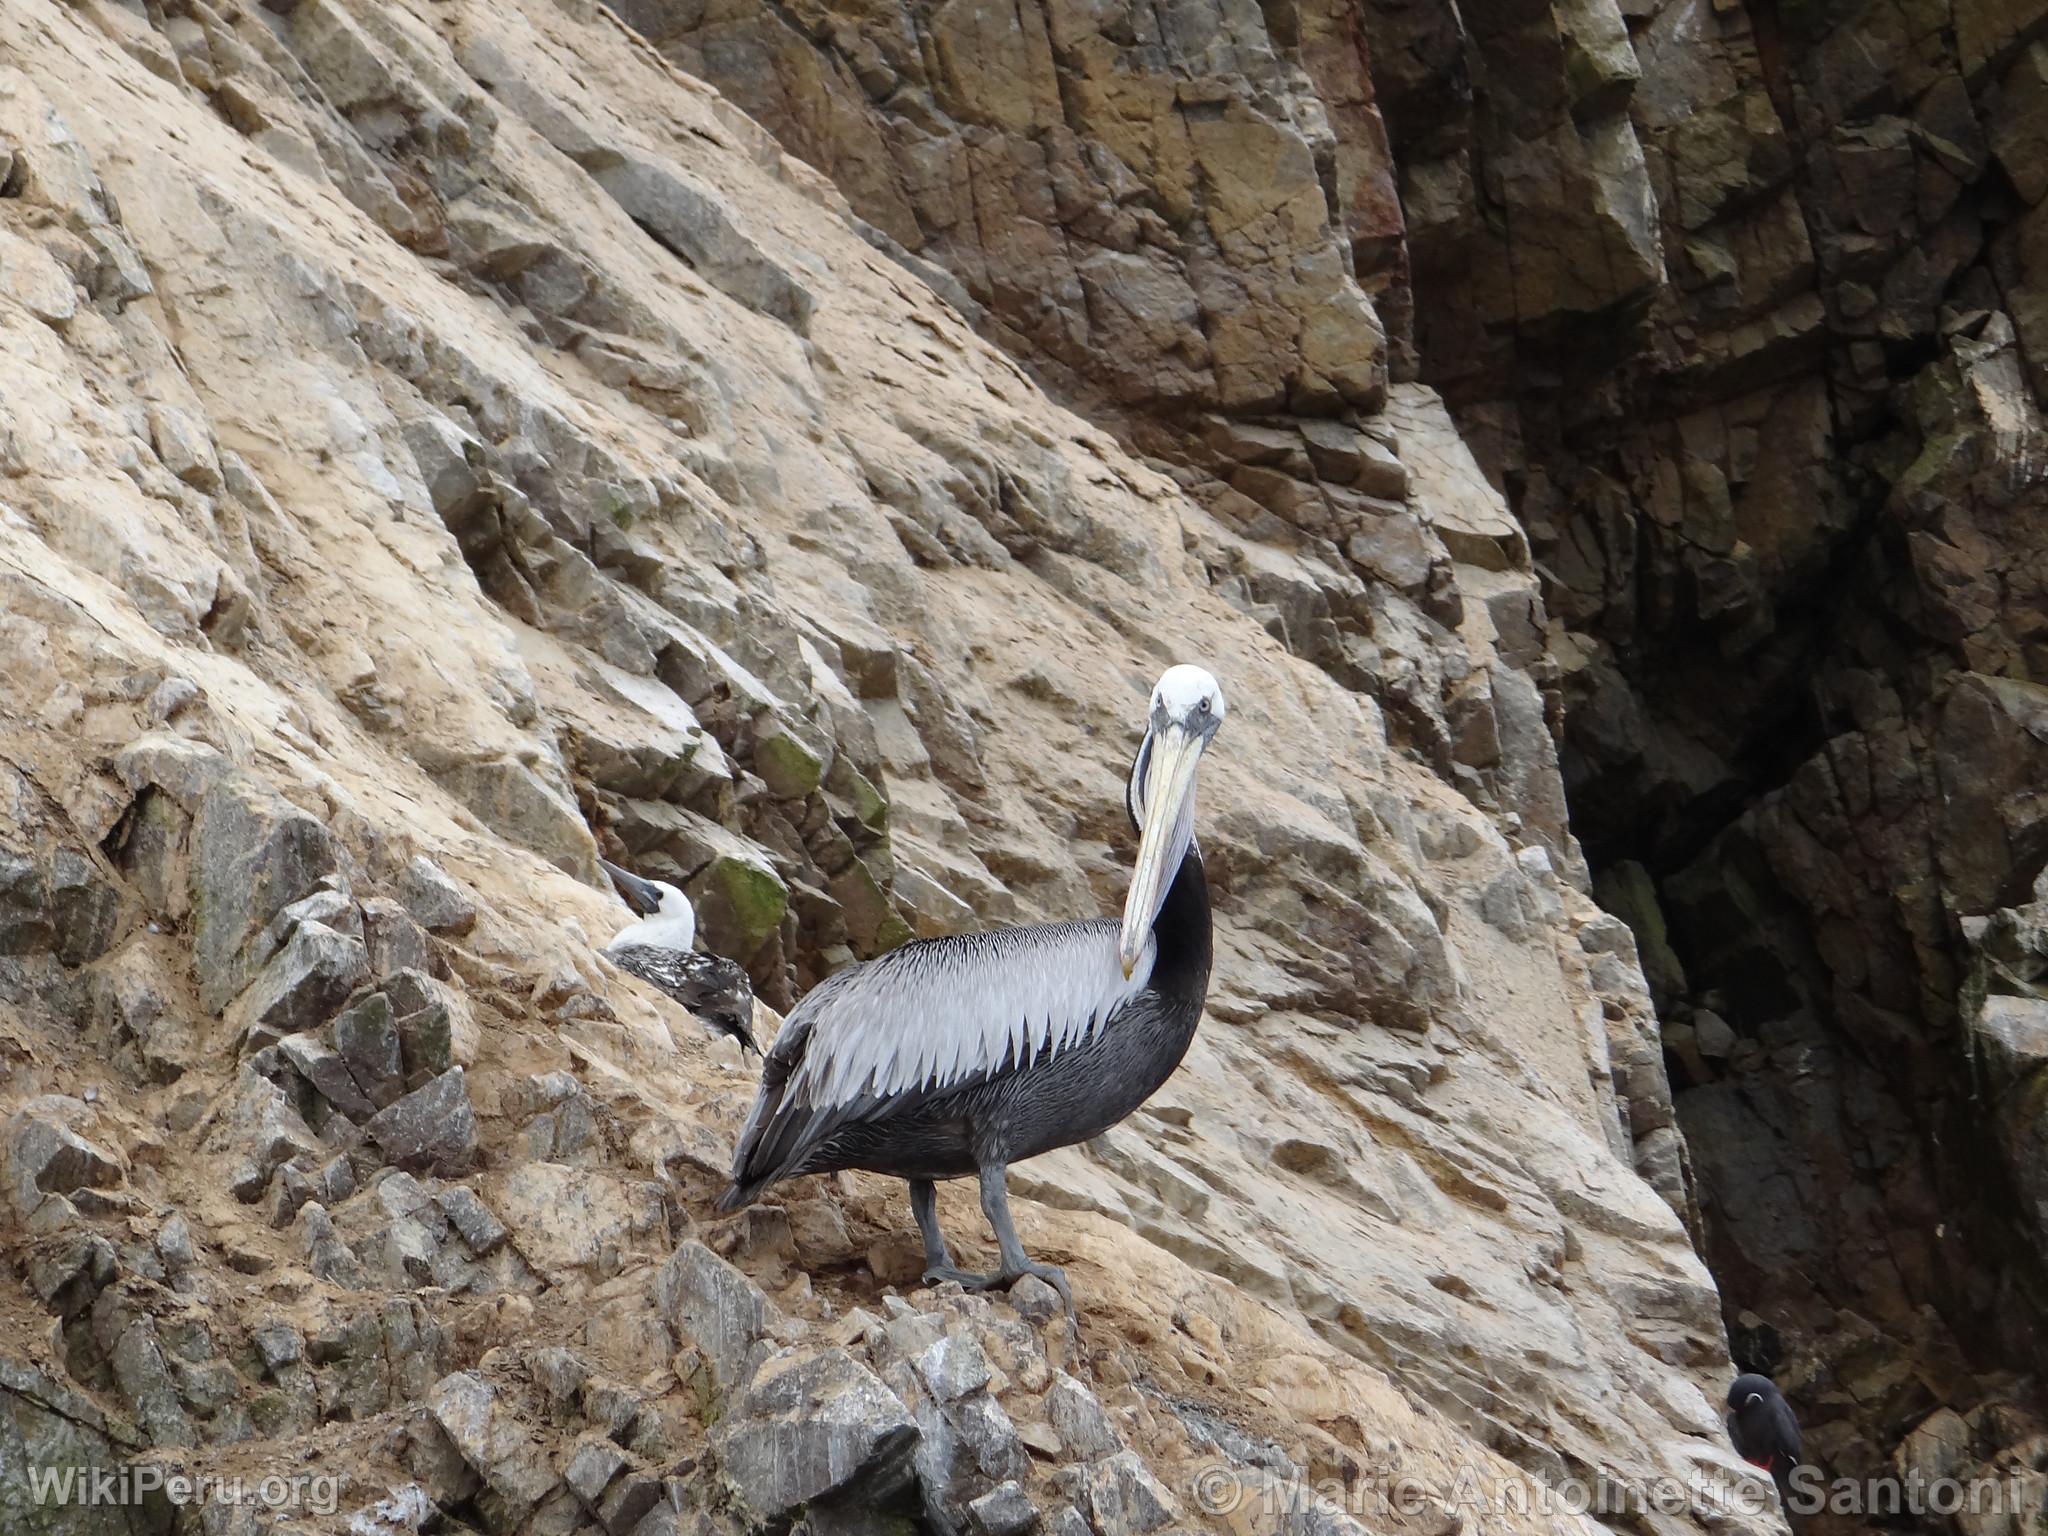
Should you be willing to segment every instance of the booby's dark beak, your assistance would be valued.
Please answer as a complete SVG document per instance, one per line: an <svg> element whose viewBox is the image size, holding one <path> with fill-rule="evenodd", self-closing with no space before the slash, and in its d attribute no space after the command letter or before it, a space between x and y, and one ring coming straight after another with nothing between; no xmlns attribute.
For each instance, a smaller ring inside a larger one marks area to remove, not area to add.
<svg viewBox="0 0 2048 1536"><path fill-rule="evenodd" d="M1125 978L1130 978L1140 960L1169 885L1185 853L1192 828L1191 806L1196 768L1208 740L1171 721L1156 734L1144 792L1142 832L1121 925L1119 958Z"/></svg>
<svg viewBox="0 0 2048 1536"><path fill-rule="evenodd" d="M600 857L599 863L617 887L628 906L641 916L651 916L659 910L662 897L653 884Z"/></svg>

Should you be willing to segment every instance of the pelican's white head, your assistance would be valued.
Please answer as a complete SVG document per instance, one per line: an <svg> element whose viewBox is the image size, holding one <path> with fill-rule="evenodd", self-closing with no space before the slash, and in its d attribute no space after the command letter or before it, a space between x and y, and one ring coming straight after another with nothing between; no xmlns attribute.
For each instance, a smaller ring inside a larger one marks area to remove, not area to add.
<svg viewBox="0 0 2048 1536"><path fill-rule="evenodd" d="M1120 943L1120 959L1127 977L1134 971L1175 876L1193 841L1195 772L1200 758L1218 731L1227 711L1221 687L1213 675L1199 666L1180 664L1166 669L1152 691L1147 731L1135 758L1127 788L1127 808L1140 833L1140 844L1125 908Z"/></svg>
<svg viewBox="0 0 2048 1536"><path fill-rule="evenodd" d="M1167 721L1177 721L1189 730L1212 736L1226 714L1227 707L1218 680L1206 670L1191 664L1178 664L1167 669L1155 685L1151 698L1151 727L1156 731Z"/></svg>

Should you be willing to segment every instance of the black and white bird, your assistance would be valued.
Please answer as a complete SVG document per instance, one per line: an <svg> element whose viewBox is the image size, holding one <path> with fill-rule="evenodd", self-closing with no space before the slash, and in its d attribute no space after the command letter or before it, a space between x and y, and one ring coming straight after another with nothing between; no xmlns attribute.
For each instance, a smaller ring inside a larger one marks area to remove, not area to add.
<svg viewBox="0 0 2048 1536"><path fill-rule="evenodd" d="M1734 1447L1746 1461L1770 1473L1783 1501L1790 1507L1789 1479L1800 1462L1802 1450L1801 1432L1791 1407L1776 1384L1764 1375L1750 1373L1738 1376L1728 1391L1726 1426Z"/></svg>
<svg viewBox="0 0 2048 1536"><path fill-rule="evenodd" d="M686 894L670 883L645 880L601 858L600 862L628 905L642 917L621 931L606 947L603 953L621 968L655 986L759 1056L760 1052L751 1030L753 998L748 974L733 960L694 951L696 916Z"/></svg>
<svg viewBox="0 0 2048 1536"><path fill-rule="evenodd" d="M845 1168L904 1177L923 1242L927 1283L950 1279L977 1290L1037 1274L1072 1302L1063 1272L1028 1259L1008 1210L1004 1172L1010 1163L1094 1137L1126 1118L1171 1076L1189 1047L1204 1006L1212 956L1211 903L1194 831L1195 770L1226 715L1222 690L1207 670L1181 664L1165 671L1151 695L1148 725L1129 773L1125 805L1140 844L1122 918L1057 922L916 941L826 978L793 1009L765 1059L762 1083L739 1140L731 1183L717 1203L723 1211L747 1205L778 1180ZM974 1175L1001 1254L996 1272L972 1275L957 1268L936 1222L934 1181Z"/></svg>

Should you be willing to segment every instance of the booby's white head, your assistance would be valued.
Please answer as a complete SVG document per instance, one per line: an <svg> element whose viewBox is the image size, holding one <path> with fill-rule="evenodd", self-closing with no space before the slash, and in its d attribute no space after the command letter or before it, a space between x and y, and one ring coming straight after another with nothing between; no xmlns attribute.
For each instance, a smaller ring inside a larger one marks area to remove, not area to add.
<svg viewBox="0 0 2048 1536"><path fill-rule="evenodd" d="M1124 912L1120 943L1120 958L1126 977L1134 972L1174 878L1193 841L1195 772L1200 759L1228 712L1219 683L1206 669L1181 663L1165 670L1152 691L1147 731L1136 756L1127 788L1127 807L1141 839Z"/></svg>
<svg viewBox="0 0 2048 1536"><path fill-rule="evenodd" d="M613 939L610 948L641 946L688 952L694 948L695 926L694 909L685 893L670 883L646 880L604 860L599 860L629 906L643 917L623 930Z"/></svg>

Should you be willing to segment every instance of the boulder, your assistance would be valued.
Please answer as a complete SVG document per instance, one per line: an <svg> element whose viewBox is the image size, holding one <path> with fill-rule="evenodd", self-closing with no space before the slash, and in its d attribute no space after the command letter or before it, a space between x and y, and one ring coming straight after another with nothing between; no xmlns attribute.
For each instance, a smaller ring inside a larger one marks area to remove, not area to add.
<svg viewBox="0 0 2048 1536"><path fill-rule="evenodd" d="M67 1195L81 1188L111 1188L121 1183L126 1173L118 1155L77 1133L66 1121L89 1114L86 1104L54 1095L31 1100L8 1119L0 1134L8 1193L19 1216L28 1217L49 1195Z"/></svg>
<svg viewBox="0 0 2048 1536"><path fill-rule="evenodd" d="M459 1176L474 1168L478 1149L478 1129L462 1068L453 1067L379 1111L366 1122L363 1130L392 1163L403 1169L449 1177Z"/></svg>
<svg viewBox="0 0 2048 1536"><path fill-rule="evenodd" d="M874 1511L902 1498L914 1486L913 1456L918 1431L903 1404L874 1374L841 1349L810 1352L795 1348L767 1361L711 1433L711 1446L726 1480L757 1521L782 1521L804 1505L820 1504Z"/></svg>
<svg viewBox="0 0 2048 1536"><path fill-rule="evenodd" d="M463 1459L502 1504L507 1527L516 1527L560 1482L541 1444L527 1431L490 1383L471 1371L449 1374L434 1385L427 1402L429 1412Z"/></svg>
<svg viewBox="0 0 2048 1536"><path fill-rule="evenodd" d="M749 1278L694 1239L683 1243L664 1265L657 1279L656 1295L664 1317L683 1336L693 1341L703 1353L717 1385L729 1391L744 1379L752 1350L772 1332L778 1320L767 1298Z"/></svg>
<svg viewBox="0 0 2048 1536"><path fill-rule="evenodd" d="M261 1027L283 1034L318 1028L370 975L363 942L318 922L297 923L283 947L274 954L248 989L231 1005L226 1016L240 1031Z"/></svg>

